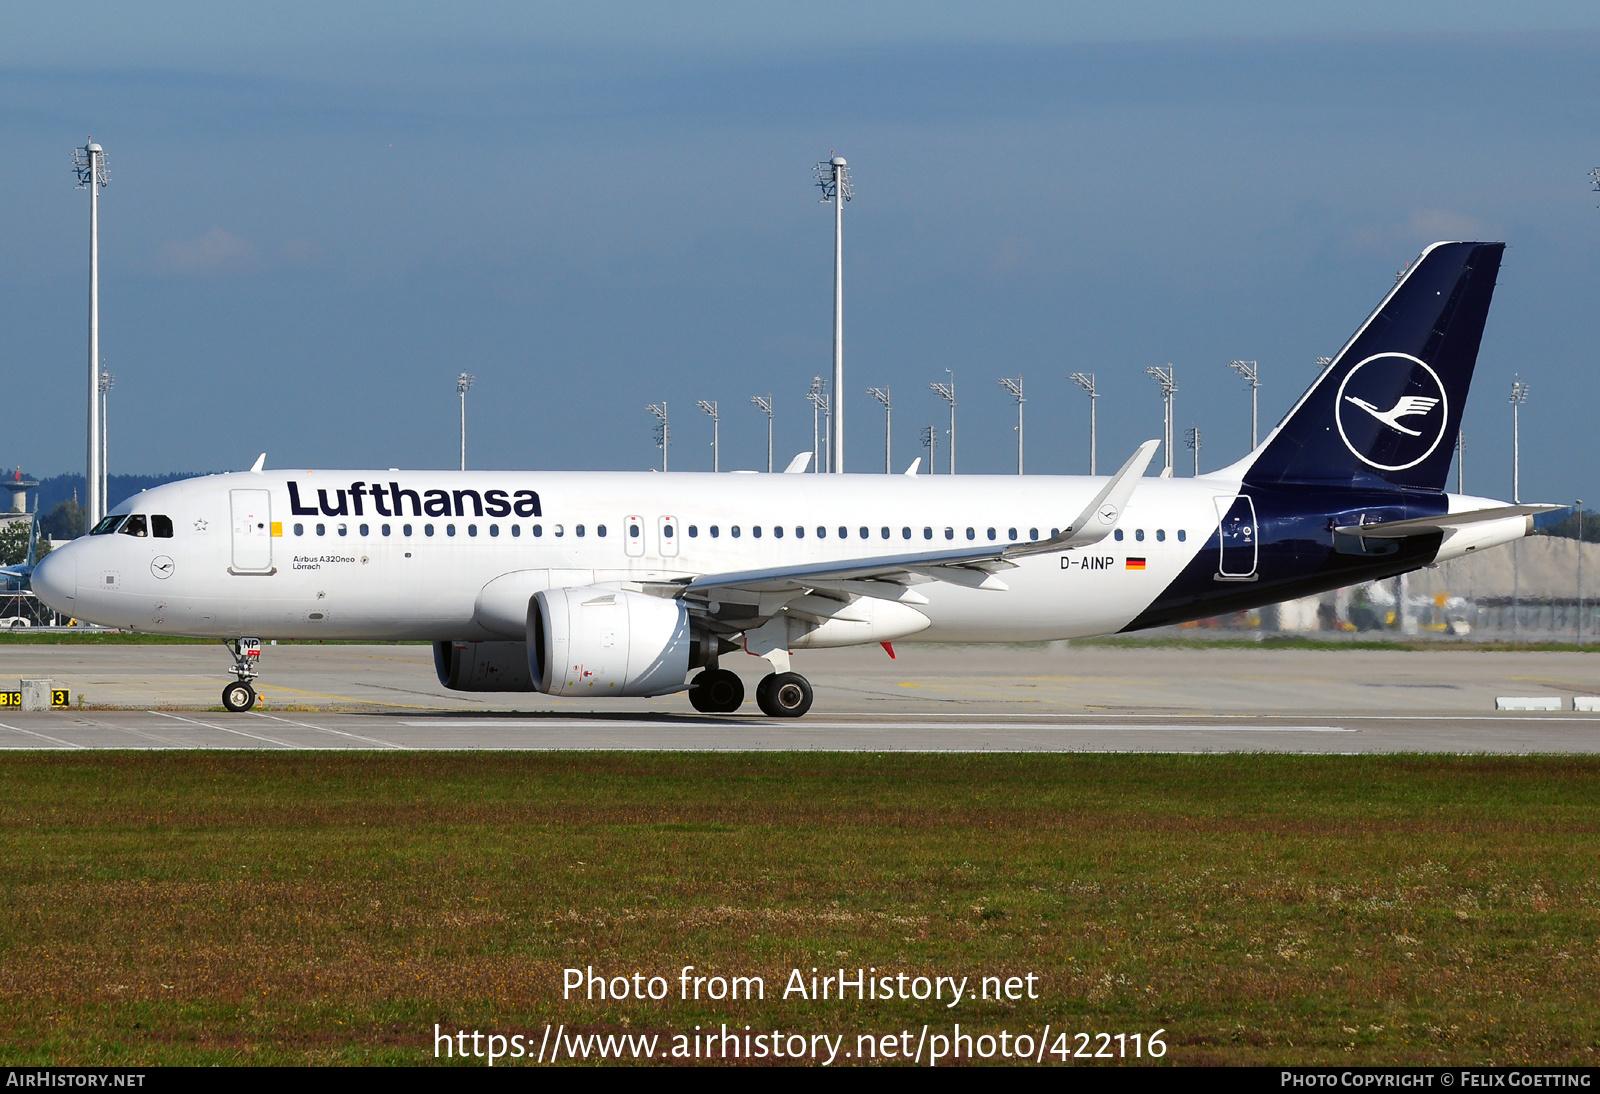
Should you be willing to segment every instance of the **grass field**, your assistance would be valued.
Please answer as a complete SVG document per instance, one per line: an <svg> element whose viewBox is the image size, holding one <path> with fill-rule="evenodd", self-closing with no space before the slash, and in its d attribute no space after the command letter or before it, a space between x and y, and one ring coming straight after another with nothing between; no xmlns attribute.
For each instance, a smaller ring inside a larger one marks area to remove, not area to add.
<svg viewBox="0 0 1600 1094"><path fill-rule="evenodd" d="M971 1032L1165 1032L1168 1061L1182 1063L1595 1062L1600 1026L1600 759L1566 758L746 754L290 754L12 753L0 760L0 1056L5 1064L260 1063L419 1063L433 1060L433 1027L540 1035L547 1021L580 1030L675 1033L717 1024L855 1035L961 1024ZM810 1003L778 997L791 967L968 976L1037 974L1036 1001ZM562 1001L564 967L676 977L685 963L707 974L765 976L765 1001L631 1003Z"/></svg>

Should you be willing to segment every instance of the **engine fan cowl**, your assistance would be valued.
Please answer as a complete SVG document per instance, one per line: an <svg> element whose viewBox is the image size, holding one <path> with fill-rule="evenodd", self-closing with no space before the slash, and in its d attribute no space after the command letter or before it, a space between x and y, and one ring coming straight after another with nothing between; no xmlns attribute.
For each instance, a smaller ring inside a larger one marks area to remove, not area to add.
<svg viewBox="0 0 1600 1094"><path fill-rule="evenodd" d="M442 686L456 691L526 692L536 690L529 673L529 657L524 643L509 641L439 641L434 643L435 671Z"/></svg>
<svg viewBox="0 0 1600 1094"><path fill-rule="evenodd" d="M653 696L682 689L690 666L694 643L687 609L680 601L612 588L589 586L541 591L530 600L527 624L528 667L535 688L551 695Z"/></svg>

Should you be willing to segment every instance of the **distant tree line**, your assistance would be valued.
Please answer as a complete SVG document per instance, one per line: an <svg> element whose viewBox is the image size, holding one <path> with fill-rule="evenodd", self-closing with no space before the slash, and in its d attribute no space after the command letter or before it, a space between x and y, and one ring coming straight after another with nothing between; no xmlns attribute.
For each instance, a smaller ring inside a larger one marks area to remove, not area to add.
<svg viewBox="0 0 1600 1094"><path fill-rule="evenodd" d="M34 508L35 496L40 516L41 538L66 539L75 538L86 531L82 504L85 499L85 477L81 474L63 474L40 480L39 486L30 492L30 510ZM137 493L166 483L194 477L209 472L170 472L162 474L140 475L111 475L108 479L108 510Z"/></svg>
<svg viewBox="0 0 1600 1094"><path fill-rule="evenodd" d="M1535 534L1574 539L1578 539L1579 521L1576 509L1550 513L1537 518ZM1584 542L1600 542L1600 513L1590 510L1584 510L1582 516L1582 538Z"/></svg>

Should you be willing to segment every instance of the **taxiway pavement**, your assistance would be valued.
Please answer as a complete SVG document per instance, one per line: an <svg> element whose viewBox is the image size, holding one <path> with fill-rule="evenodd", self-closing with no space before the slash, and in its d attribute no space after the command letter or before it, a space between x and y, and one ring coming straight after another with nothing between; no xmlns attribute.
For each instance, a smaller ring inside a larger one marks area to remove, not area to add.
<svg viewBox="0 0 1600 1094"><path fill-rule="evenodd" d="M1460 646L1427 651L1210 649L1056 643L1040 647L901 645L893 662L878 647L799 654L794 667L811 678L818 697L810 715L793 723L764 718L749 701L739 716L697 716L681 694L654 699L597 701L524 694L452 693L438 685L427 646L294 645L265 648L259 687L265 704L248 715L230 715L219 709L229 661L219 645L0 645L0 680L42 676L72 690L74 707L64 712L0 711L0 748L146 748L603 749L955 751L1600 752L1600 716L1576 713L1495 714L1496 695L1557 695L1568 708L1574 695L1600 694L1600 654L1480 651ZM744 676L751 694L764 663L735 655L723 661Z"/></svg>

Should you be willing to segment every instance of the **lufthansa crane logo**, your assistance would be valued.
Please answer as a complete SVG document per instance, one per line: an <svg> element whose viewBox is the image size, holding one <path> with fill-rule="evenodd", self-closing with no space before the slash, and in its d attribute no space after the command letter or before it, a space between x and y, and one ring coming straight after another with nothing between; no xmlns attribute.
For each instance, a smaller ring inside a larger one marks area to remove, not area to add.
<svg viewBox="0 0 1600 1094"><path fill-rule="evenodd" d="M1388 352L1366 358L1348 371L1335 396L1335 419L1341 438L1349 450L1364 463L1379 470L1398 471L1416 466L1433 453L1444 438L1449 415L1448 396L1437 374L1426 363L1408 354Z"/></svg>

